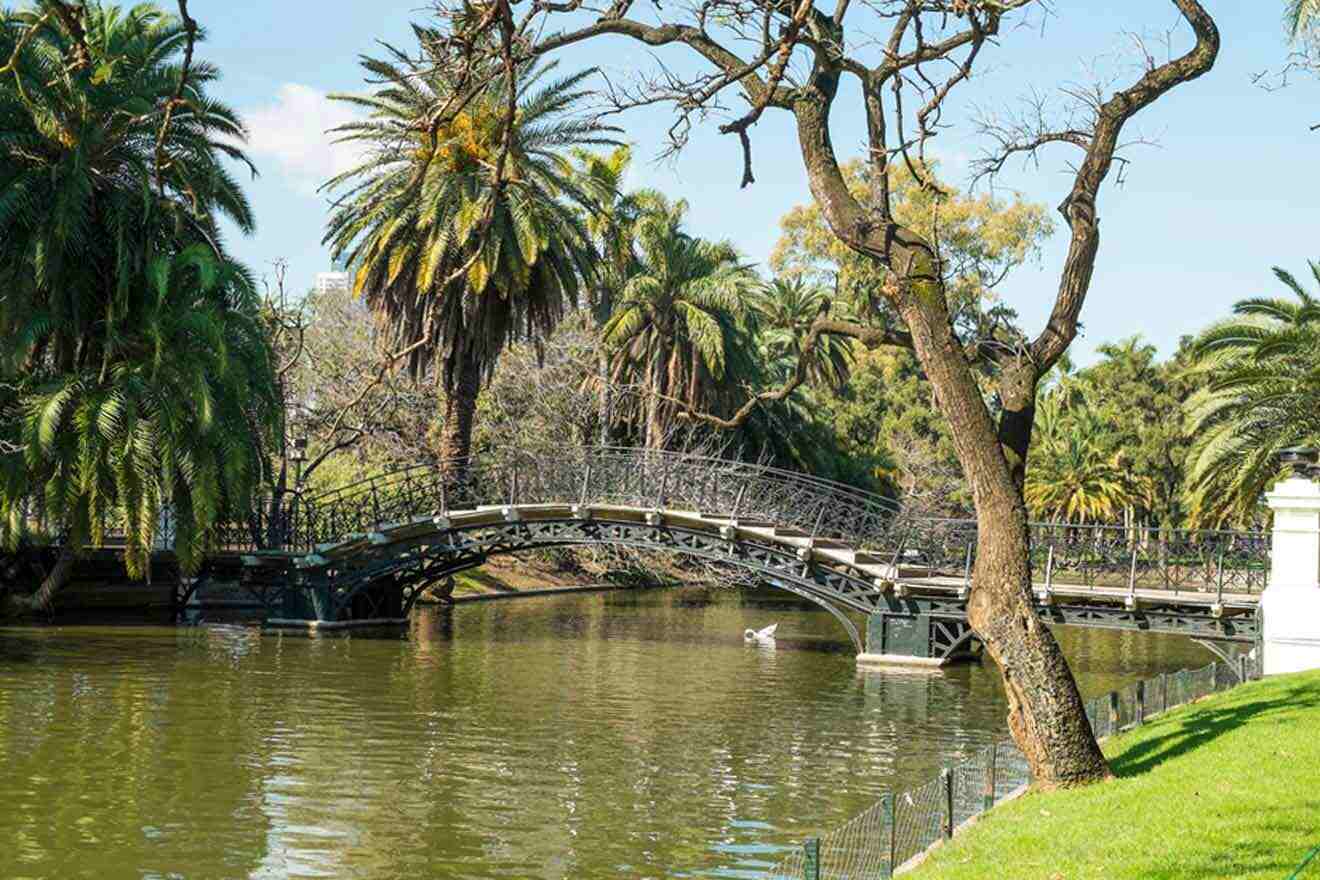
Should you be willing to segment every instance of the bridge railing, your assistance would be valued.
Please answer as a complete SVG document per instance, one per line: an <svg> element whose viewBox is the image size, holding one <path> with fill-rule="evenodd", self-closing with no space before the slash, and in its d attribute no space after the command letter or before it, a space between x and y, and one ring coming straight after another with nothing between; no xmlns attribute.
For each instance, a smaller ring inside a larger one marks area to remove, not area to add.
<svg viewBox="0 0 1320 880"><path fill-rule="evenodd" d="M569 448L550 454L533 455L512 453L410 467L307 498L293 517L290 547L304 548L414 517L482 506L533 503L609 504L650 509L684 510L769 522L817 536L845 539L862 548L892 544L892 527L900 510L893 500L819 478L750 463L655 450L612 448Z"/></svg>
<svg viewBox="0 0 1320 880"><path fill-rule="evenodd" d="M649 509L687 510L773 524L822 538L837 538L919 571L969 579L978 541L975 520L917 516L901 510L893 500L824 479L747 462L647 449L569 447L542 455L509 451L462 460L408 467L278 505L267 505L249 522L219 530L220 542L227 550L245 547L302 550L417 517L482 506L533 503L611 504ZM1268 533L1060 523L1031 524L1031 578L1037 586L1079 586L1099 589L1190 590L1223 594L1257 593L1264 588L1268 574L1270 542Z"/></svg>
<svg viewBox="0 0 1320 880"><path fill-rule="evenodd" d="M458 461L421 464L371 477L328 491L304 496L288 492L276 502L267 499L247 518L215 527L210 546L221 551L278 550L304 552L318 545L418 517L481 506L532 503L612 504L649 509L688 510L797 529L804 535L845 540L851 546L930 574L969 579L976 552L977 530L975 520L926 517L902 511L894 500L824 479L747 462L640 448L567 447L540 455L508 450ZM1137 590L1191 590L1221 594L1259 593L1268 577L1270 542L1268 533L1050 523L1031 524L1031 572L1035 585Z"/></svg>
<svg viewBox="0 0 1320 880"><path fill-rule="evenodd" d="M1174 529L1155 527L1043 522L1030 524L1032 581L1038 586L1079 586L1099 589L1195 591L1222 594L1256 594L1265 588L1269 568L1270 536L1267 532L1251 531ZM977 528L974 520L900 517L891 531L891 540L897 544L897 556L904 562L939 574L969 577L976 553Z"/></svg>

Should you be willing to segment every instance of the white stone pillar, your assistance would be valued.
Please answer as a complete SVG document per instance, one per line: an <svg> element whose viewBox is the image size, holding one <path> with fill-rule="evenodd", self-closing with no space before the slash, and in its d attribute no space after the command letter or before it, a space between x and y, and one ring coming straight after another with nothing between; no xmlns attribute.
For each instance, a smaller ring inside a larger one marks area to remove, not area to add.
<svg viewBox="0 0 1320 880"><path fill-rule="evenodd" d="M1263 672L1268 675L1320 668L1320 483L1298 476L1291 476L1276 484L1265 497L1273 513L1270 579L1261 598L1264 629L1263 638Z"/></svg>

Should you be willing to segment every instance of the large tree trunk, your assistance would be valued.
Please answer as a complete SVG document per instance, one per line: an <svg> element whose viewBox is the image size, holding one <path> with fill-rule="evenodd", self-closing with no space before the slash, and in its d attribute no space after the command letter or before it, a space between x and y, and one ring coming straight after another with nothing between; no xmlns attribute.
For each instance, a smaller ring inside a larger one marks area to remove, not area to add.
<svg viewBox="0 0 1320 880"><path fill-rule="evenodd" d="M937 281L917 280L904 298L903 312L918 355L950 426L957 453L973 493L978 529L977 554L968 609L969 622L999 666L1009 702L1009 723L1015 740L1024 751L1038 785L1045 788L1083 784L1110 777L1109 769L1089 726L1081 696L1060 647L1035 612L1029 564L1029 534L1022 487L1033 416L1035 383L1034 372L1006 370L1000 381L1005 413L996 427L949 322L943 288ZM921 272L917 278L938 278L938 272Z"/></svg>
<svg viewBox="0 0 1320 880"><path fill-rule="evenodd" d="M812 82L818 92L793 104L799 139L812 193L836 236L892 272L885 295L897 308L907 326L909 341L932 386L940 411L946 416L959 460L973 495L979 533L968 611L970 623L1000 668L1010 706L1009 723L1015 739L1029 761L1036 784L1044 788L1083 784L1108 778L1111 774L1088 724L1080 694L1060 648L1035 613L1029 567L1029 537L1022 485L1034 414L1034 397L1038 373L1030 359L1021 359L1017 368L1006 364L999 382L1005 410L996 426L950 319L940 263L932 247L917 235L895 223L877 222L848 191L830 141L827 111L838 83L837 77L821 75ZM880 143L877 116L870 120L873 145Z"/></svg>
<svg viewBox="0 0 1320 880"><path fill-rule="evenodd" d="M55 564L35 592L28 594L9 594L4 604L4 610L11 616L24 616L48 612L52 609L56 595L70 581L78 555L77 549L67 545L61 548Z"/></svg>
<svg viewBox="0 0 1320 880"><path fill-rule="evenodd" d="M1015 740L1024 751L1040 788L1085 784L1109 777L1109 769L1087 722L1083 702L1065 658L1054 637L1036 613L1031 595L1028 556L1029 540L1024 507L1011 496L979 507L977 557L968 609L969 622L999 666L1009 703L1009 724Z"/></svg>
<svg viewBox="0 0 1320 880"><path fill-rule="evenodd" d="M445 397L444 410L444 421L440 435L438 453L443 461L464 461L471 455L471 440L477 402L481 386L481 363L472 353L465 353L455 378L454 386Z"/></svg>

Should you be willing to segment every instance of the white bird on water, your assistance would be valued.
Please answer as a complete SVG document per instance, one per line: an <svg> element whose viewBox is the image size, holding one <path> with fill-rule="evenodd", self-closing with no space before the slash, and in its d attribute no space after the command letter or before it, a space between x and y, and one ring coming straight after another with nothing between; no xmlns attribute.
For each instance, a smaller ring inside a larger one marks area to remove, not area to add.
<svg viewBox="0 0 1320 880"><path fill-rule="evenodd" d="M764 628L760 630L746 629L744 633L744 640L747 642L753 642L761 644L772 644L775 638L775 634L778 624L776 623Z"/></svg>

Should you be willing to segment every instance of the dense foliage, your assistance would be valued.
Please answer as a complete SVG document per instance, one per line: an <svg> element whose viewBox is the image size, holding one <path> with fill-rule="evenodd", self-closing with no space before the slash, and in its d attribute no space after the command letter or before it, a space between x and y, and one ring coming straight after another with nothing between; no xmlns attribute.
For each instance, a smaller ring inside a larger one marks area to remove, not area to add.
<svg viewBox="0 0 1320 880"><path fill-rule="evenodd" d="M181 22L148 4L128 10L88 3L74 32L60 17L30 12L0 14L0 58L13 59L11 72L0 81L0 330L7 342L0 363L0 445L0 533L11 546L37 526L62 534L71 551L99 538L107 525L124 529L130 572L144 573L152 544L174 545L186 570L197 567L209 527L228 515L247 510L264 474L264 449L281 424L271 358L251 278L223 252L217 219L227 217L243 232L253 228L251 211L224 158L247 161L237 145L246 133L233 111L206 94L219 72L199 60L184 68L190 37Z"/></svg>
<svg viewBox="0 0 1320 880"><path fill-rule="evenodd" d="M803 349L816 318L886 314L887 271L843 246L813 204L791 209L765 274L729 243L706 240L687 229L684 202L626 186L632 156L609 128L583 114L586 71L561 76L551 64L519 71L514 84L497 68L460 113L429 123L462 86L427 51L440 51L436 32L416 28L420 55L392 49L364 63L375 89L343 98L368 112L338 133L364 150L363 164L327 183L339 196L325 240L352 268L354 296L323 292L273 311L223 245L220 218L249 233L255 221L233 169L245 165L242 121L208 93L219 72L190 52L205 35L149 4L126 9L89 3L74 31L58 15L0 12L0 313L0 535L10 546L41 527L80 547L122 528L130 571L146 573L152 547L173 546L188 569L198 565L211 526L254 509L259 491L285 492L289 453L283 423L313 442L303 477L323 485L376 468L498 446L605 442L719 450L899 494L910 507L941 515L968 515L973 501L930 387L912 353L826 333ZM1290 274L1277 272L1294 299L1250 299L1164 363L1139 337L1101 346L1096 363L1076 371L1064 360L1041 388L1023 498L1035 518L1164 526L1241 524L1260 519L1260 494L1277 475L1276 450L1317 439L1320 305ZM996 289L1053 231L1044 206L917 185L937 168L893 172L894 216L942 241L952 320L981 346L1020 347L1015 313L999 304ZM736 431L711 428L759 391L787 384L801 362L805 381L791 396L762 402ZM855 195L870 190L865 164L843 168ZM992 370L973 363L993 410ZM1311 6L1295 3L1290 12L1305 27Z"/></svg>
<svg viewBox="0 0 1320 880"><path fill-rule="evenodd" d="M1320 302L1286 271L1276 268L1275 275L1291 292L1292 298L1249 298L1235 304L1234 316L1211 325L1198 337L1194 345L1196 390L1187 403L1187 430L1193 439L1188 468L1188 493L1191 517L1198 522L1244 521L1256 512L1262 494L1280 473L1277 455L1284 447L1314 444L1320 436ZM1312 276L1320 283L1320 264L1311 264Z"/></svg>

